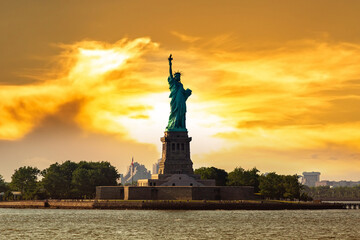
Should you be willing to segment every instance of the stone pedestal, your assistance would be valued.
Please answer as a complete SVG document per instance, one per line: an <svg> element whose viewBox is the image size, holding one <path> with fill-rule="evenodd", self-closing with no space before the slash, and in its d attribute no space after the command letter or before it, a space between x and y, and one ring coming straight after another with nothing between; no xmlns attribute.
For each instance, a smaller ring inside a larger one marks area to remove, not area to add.
<svg viewBox="0 0 360 240"><path fill-rule="evenodd" d="M196 187L205 186L215 186L215 179L205 179L201 180L199 175L195 175L193 169L193 164L190 157L190 145L191 137L188 137L188 133L185 131L180 132L172 131L171 132L167 131L161 139L162 145L162 158L159 164L159 174L152 175L151 179L144 179L138 180L138 186L144 187L147 186L192 186Z"/></svg>
<svg viewBox="0 0 360 240"><path fill-rule="evenodd" d="M162 145L162 159L159 164L159 174L186 174L190 175L194 174L193 171L193 164L190 158L190 142L192 138L188 136L188 132L169 132L167 131L161 139Z"/></svg>

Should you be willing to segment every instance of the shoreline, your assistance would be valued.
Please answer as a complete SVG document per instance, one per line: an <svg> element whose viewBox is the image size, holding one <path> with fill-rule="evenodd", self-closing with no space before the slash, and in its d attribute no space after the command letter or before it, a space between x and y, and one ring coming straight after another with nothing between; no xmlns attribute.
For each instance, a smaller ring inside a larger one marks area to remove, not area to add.
<svg viewBox="0 0 360 240"><path fill-rule="evenodd" d="M248 200L226 201L191 200L187 201L181 200L93 200L33 200L11 201L0 201L0 208L20 208L59 209L111 209L124 210L128 209L145 210L312 210L335 209L346 209L346 205L339 203L327 203L305 202L276 201L274 200Z"/></svg>

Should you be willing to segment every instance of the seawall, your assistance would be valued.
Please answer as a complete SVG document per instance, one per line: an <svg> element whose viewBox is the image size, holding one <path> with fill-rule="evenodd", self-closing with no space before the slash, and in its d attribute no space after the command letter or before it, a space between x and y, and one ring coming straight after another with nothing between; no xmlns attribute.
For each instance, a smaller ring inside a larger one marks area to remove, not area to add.
<svg viewBox="0 0 360 240"><path fill-rule="evenodd" d="M96 186L96 199L101 200L108 200L112 199L125 200L178 200L182 201L201 200L229 200L233 201L241 199L254 200L259 199L254 193L254 188L251 186L202 186L198 187L192 186Z"/></svg>
<svg viewBox="0 0 360 240"><path fill-rule="evenodd" d="M93 209L94 207L94 200L25 200L21 201L0 201L0 208L47 208L72 209Z"/></svg>
<svg viewBox="0 0 360 240"><path fill-rule="evenodd" d="M219 201L191 200L187 201L169 200L119 200L50 200L46 201L0 201L0 208L33 208L56 209L135 209L142 210L140 209L149 210L286 210L307 209L311 210L322 209L343 209L347 208L344 204L295 202L269 201L252 201L248 200L226 201Z"/></svg>

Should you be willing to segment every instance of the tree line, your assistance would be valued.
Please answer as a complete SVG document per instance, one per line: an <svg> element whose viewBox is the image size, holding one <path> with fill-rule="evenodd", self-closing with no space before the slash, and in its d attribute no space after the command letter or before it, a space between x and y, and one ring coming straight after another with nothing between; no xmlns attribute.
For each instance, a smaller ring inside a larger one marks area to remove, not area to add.
<svg viewBox="0 0 360 240"><path fill-rule="evenodd" d="M56 163L51 165L42 171L35 167L25 166L15 170L15 171L11 178L11 182L7 184L0 174L0 192L5 192L3 197L5 201L15 199L11 192L16 191L21 192L21 198L25 200L30 199L44 199L48 198L59 199L79 199L94 198L95 196L96 186L112 186L117 185L117 181L119 175L115 167L108 162L91 162L83 161L76 163L68 160L62 163Z"/></svg>
<svg viewBox="0 0 360 240"><path fill-rule="evenodd" d="M90 199L95 197L96 186L116 186L119 175L115 167L108 162L91 162L83 161L76 163L68 160L62 163L55 163L40 172L39 168L26 166L15 170L10 183L5 183L0 174L0 192L5 192L3 199L13 200L12 191L20 191L22 199L44 199L48 198L59 199ZM304 192L304 186L298 182L299 175L280 175L273 172L266 174L259 174L259 170L255 168L247 170L240 167L235 168L232 172L228 173L224 170L213 167L202 167L195 170L195 174L199 174L202 179L215 179L216 186L253 186L256 193L270 199L311 200L311 196L315 196L308 191Z"/></svg>
<svg viewBox="0 0 360 240"><path fill-rule="evenodd" d="M305 186L304 191L306 193L314 199L319 200L332 200L337 201L335 200L342 201L340 200L347 201L358 201L360 198L360 185L352 187L332 187L328 186L310 187Z"/></svg>
<svg viewBox="0 0 360 240"><path fill-rule="evenodd" d="M247 170L240 167L235 168L232 172L228 173L224 170L213 167L203 167L195 170L195 174L199 174L201 177L201 179L215 179L217 186L254 186L254 191L265 198L272 199L279 199L302 200L307 201L312 199L303 190L304 186L298 181L299 177L298 175L280 175L273 172L265 174L259 174L259 170L255 168Z"/></svg>

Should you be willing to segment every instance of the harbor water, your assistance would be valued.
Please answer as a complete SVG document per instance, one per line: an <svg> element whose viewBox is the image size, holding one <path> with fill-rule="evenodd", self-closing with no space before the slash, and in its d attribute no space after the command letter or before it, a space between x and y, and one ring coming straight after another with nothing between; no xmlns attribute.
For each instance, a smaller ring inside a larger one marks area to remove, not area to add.
<svg viewBox="0 0 360 240"><path fill-rule="evenodd" d="M0 209L0 239L360 239L360 210L313 210L248 211L244 210L232 211L168 211L146 210L81 210L59 209Z"/></svg>

